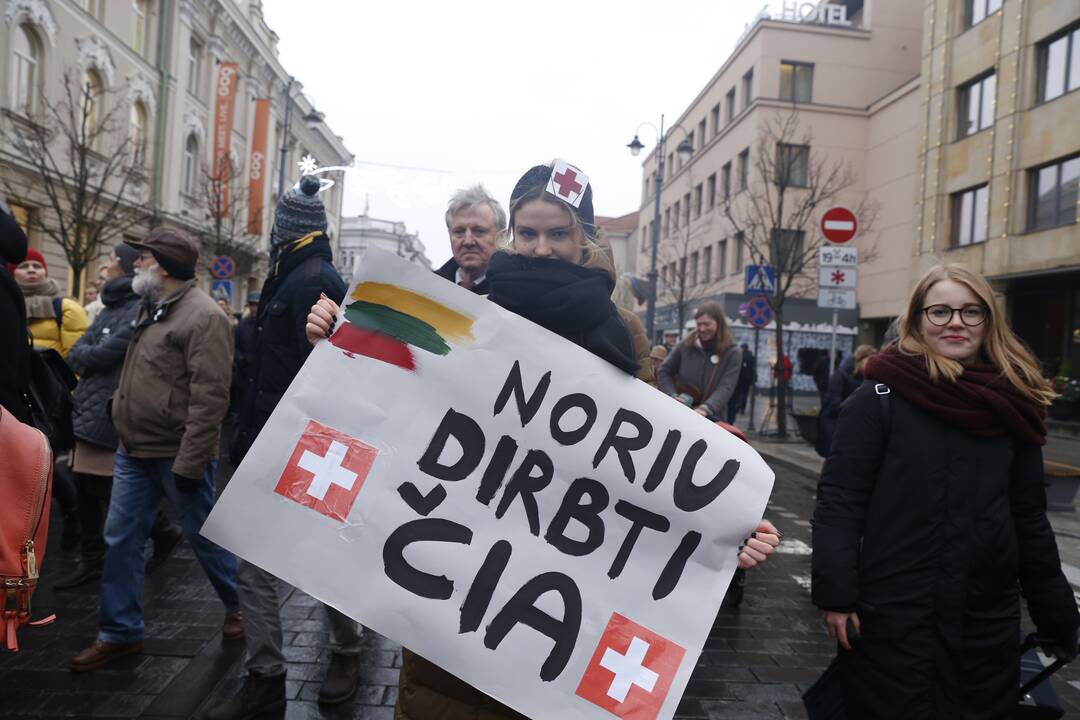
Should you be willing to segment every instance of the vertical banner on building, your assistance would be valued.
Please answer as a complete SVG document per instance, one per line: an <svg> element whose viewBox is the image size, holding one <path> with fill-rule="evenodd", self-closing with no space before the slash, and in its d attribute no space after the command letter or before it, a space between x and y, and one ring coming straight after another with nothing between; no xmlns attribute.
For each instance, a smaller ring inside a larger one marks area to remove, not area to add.
<svg viewBox="0 0 1080 720"><path fill-rule="evenodd" d="M268 129L271 103L270 99L257 99L255 103L255 113L249 167L248 207L247 234L255 237L262 234L263 201L265 182L265 176L268 166L266 154Z"/></svg>
<svg viewBox="0 0 1080 720"><path fill-rule="evenodd" d="M216 100L214 122L214 147L212 175L217 192L215 216L221 217L227 214L229 202L229 182L231 178L231 170L229 159L237 78L237 64L233 62L222 62L219 67L216 85Z"/></svg>

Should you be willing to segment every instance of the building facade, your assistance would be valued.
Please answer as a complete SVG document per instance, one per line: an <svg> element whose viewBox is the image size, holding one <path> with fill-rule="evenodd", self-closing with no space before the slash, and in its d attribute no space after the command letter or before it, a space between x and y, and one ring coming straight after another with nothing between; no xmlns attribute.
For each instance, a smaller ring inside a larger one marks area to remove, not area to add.
<svg viewBox="0 0 1080 720"><path fill-rule="evenodd" d="M595 221L597 227L600 231L597 238L600 245L609 251L616 273L616 287L611 298L617 306L633 311L637 309L637 303L629 285L630 277L636 268L637 240L639 217L639 212L634 212L618 217L596 216Z"/></svg>
<svg viewBox="0 0 1080 720"><path fill-rule="evenodd" d="M845 344L880 343L890 322L902 312L910 288L927 268L939 262L960 262L990 278L1005 302L1014 328L1043 361L1048 374L1080 370L1080 235L1076 224L1080 167L1080 29L1080 4L1070 0L925 0L920 6L903 0L847 0L831 3L783 3L780 17L758 16L728 59L666 134L665 175L662 190L657 329L677 324L671 285L685 278L687 306L709 299L721 301L738 331L747 252L724 212L725 197L733 208L750 201L763 129L778 118L797 117L799 138L786 151L796 176L828 162L850 168L852 182L829 205L865 208L865 226L851 243L860 251L856 310L839 312ZM795 344L821 345L813 336L830 314L816 307L817 289L812 281L804 283L785 315L796 333ZM656 153L644 161L637 275L648 273ZM675 148L685 136L694 148L689 160L681 161Z"/></svg>
<svg viewBox="0 0 1080 720"><path fill-rule="evenodd" d="M339 243L339 249L336 259L336 264L343 277L349 282L361 263L364 252L371 247L377 247L391 252L429 270L433 269L425 248L417 233L408 233L404 222L372 218L366 212L358 216L346 217L342 219Z"/></svg>
<svg viewBox="0 0 1080 720"><path fill-rule="evenodd" d="M927 1L923 31L920 116L924 123L918 147L919 176L912 270L913 279L938 261L959 262L987 276L1006 302L1012 326L1042 361L1047 374L1080 375L1080 229L1077 225L1080 171L1080 4L1072 0L971 0L965 2Z"/></svg>
<svg viewBox="0 0 1080 720"><path fill-rule="evenodd" d="M42 120L46 103L62 98L65 75L94 92L96 114L116 110L116 133L125 134L135 150L130 161L139 163L140 182L128 187L122 202L145 209L145 221L126 231L126 237L139 238L155 223L183 227L203 241L199 281L208 291L212 282L206 266L217 253L234 255L240 273L232 282L234 305L240 306L246 293L259 287L267 271L268 242L282 166L286 188L298 181L300 160L309 154L322 166L351 164L352 156L278 60L277 37L264 21L259 0L0 0L0 31L5 39L0 54L0 131ZM31 244L43 250L55 278L67 264L63 251L41 228L58 220L27 162L6 142L0 142L0 176L4 197L29 231ZM336 177L336 184L321 196L327 208L331 236L336 238L340 222L344 178ZM91 263L81 281L96 277L96 263Z"/></svg>
<svg viewBox="0 0 1080 720"><path fill-rule="evenodd" d="M910 263L917 163L913 152L919 128L918 97L922 17L902 0L847 0L799 21L797 6L778 18L759 16L718 71L667 132L661 195L657 333L690 323L694 306L707 300L721 302L740 339L748 339L751 326L739 317L740 307L750 298L743 293L750 250L745 236L730 219L765 198L761 153L785 153L792 171L786 198L791 207L804 202L826 167L836 167L849 175L849 181L828 204L864 208L875 217L853 242L860 251L858 298L860 314L884 328L905 299L908 271L897 277L895 267ZM785 352L802 372L795 377L795 388L811 389L809 372L830 343L831 310L817 308L814 284L799 282L785 303L785 328L793 332ZM641 277L649 271L657 158L655 150L644 160L637 271ZM839 312L841 349L850 352L860 316L854 309ZM819 207L801 231L788 231L801 248L816 240L817 216L828 207ZM680 159L676 146L685 138L694 150L689 159ZM785 122L791 130L778 145L773 135ZM776 352L766 350L757 354L763 363ZM772 330L765 329L762 342L769 345Z"/></svg>

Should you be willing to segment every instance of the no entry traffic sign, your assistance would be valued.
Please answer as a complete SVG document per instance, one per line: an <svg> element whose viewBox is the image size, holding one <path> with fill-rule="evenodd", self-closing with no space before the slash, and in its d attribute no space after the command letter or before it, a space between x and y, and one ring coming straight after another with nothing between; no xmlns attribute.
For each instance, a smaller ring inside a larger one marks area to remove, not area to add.
<svg viewBox="0 0 1080 720"><path fill-rule="evenodd" d="M834 207L824 213L821 220L821 230L826 239L830 242L840 244L850 241L857 232L857 220L855 216L849 209L842 207Z"/></svg>

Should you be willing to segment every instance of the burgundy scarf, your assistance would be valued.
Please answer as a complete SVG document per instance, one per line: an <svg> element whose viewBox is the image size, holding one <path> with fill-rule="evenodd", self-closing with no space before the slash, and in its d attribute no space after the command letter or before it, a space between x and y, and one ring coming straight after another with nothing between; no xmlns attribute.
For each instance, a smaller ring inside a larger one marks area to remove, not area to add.
<svg viewBox="0 0 1080 720"><path fill-rule="evenodd" d="M977 436L986 437L1001 437L1011 435L1021 442L1042 445L1046 444L1045 408L1019 393L999 371L989 364L966 365L963 372L955 382L941 379L937 382L931 382L924 357L901 354L894 344L867 360L865 376L887 385L906 400L949 423Z"/></svg>

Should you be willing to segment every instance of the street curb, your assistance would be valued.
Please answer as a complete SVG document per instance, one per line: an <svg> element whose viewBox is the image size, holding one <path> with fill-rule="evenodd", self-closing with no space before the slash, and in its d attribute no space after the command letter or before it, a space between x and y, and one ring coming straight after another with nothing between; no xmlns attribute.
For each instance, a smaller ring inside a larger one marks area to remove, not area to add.
<svg viewBox="0 0 1080 720"><path fill-rule="evenodd" d="M803 486L815 493L816 492L819 473L795 462L764 451L756 451L770 466L775 465L793 472L806 478L812 482Z"/></svg>

